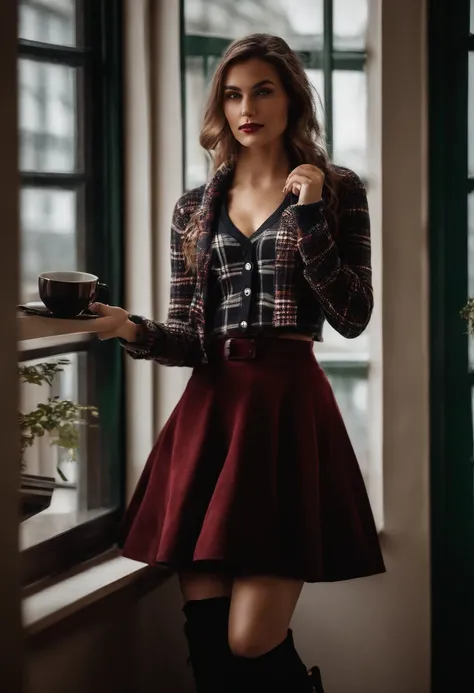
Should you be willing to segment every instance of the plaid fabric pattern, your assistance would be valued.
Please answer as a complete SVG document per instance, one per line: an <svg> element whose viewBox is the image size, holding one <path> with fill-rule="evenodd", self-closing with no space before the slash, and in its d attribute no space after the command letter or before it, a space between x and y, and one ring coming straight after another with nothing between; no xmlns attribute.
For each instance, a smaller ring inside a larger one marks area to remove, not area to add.
<svg viewBox="0 0 474 693"><path fill-rule="evenodd" d="M289 194L278 208L250 237L246 237L233 223L229 216L226 203L222 204L217 230L212 239L206 322L207 327L206 332L210 337L234 334L245 335L273 331L275 255L276 240L283 210L291 203Z"/></svg>
<svg viewBox="0 0 474 693"><path fill-rule="evenodd" d="M326 190L322 202L305 205L291 204L282 211L274 240L274 263L272 328L309 331L316 341L322 341L322 328L325 319L344 337L353 338L361 334L369 322L373 308L369 211L365 189L357 175L347 169L338 168L342 177L337 191L339 206L337 230L333 228L329 215L325 214ZM133 319L141 325L139 343L121 343L133 358L154 360L165 365L190 366L207 362L206 344L216 324L207 331L206 318L212 305L212 265L218 242L214 237L218 227L218 218L233 171L231 166L223 164L208 184L184 194L177 203L173 213L171 233L171 291L167 322L161 324L136 315ZM187 271L182 250L182 238L191 215L199 214L201 230L197 246L195 272ZM310 325L303 325L303 315L310 315ZM262 293L269 296L266 288Z"/></svg>

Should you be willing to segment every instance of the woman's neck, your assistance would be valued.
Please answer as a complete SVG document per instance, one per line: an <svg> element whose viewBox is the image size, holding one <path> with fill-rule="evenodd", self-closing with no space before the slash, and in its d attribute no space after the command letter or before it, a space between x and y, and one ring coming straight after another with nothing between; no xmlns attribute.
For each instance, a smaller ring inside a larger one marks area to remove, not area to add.
<svg viewBox="0 0 474 693"><path fill-rule="evenodd" d="M236 163L233 179L233 188L237 187L268 188L285 181L289 172L289 166L287 156L281 147L272 147L271 149L255 148L242 148Z"/></svg>

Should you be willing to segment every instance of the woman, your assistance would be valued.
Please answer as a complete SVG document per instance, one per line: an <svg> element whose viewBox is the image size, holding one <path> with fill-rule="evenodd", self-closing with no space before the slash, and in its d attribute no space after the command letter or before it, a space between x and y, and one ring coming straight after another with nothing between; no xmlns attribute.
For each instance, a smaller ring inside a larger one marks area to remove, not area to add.
<svg viewBox="0 0 474 693"><path fill-rule="evenodd" d="M321 341L324 319L346 338L356 338L367 327L372 311L369 220L365 190L355 173L328 163L310 89L302 64L282 39L258 33L231 44L214 76L200 142L213 157L215 173L207 185L182 195L174 210L171 237L171 296L168 319L164 324L128 314L124 309L95 304L96 328L102 338L119 337L131 357L151 359L165 365L193 366L193 372L182 398L156 441L125 517L123 555L150 564L162 563L178 571L183 597L190 657L198 691L323 691L318 666L308 672L294 648L290 621L304 582L345 580L385 572L384 564L362 476L328 381L313 354L313 340Z"/></svg>

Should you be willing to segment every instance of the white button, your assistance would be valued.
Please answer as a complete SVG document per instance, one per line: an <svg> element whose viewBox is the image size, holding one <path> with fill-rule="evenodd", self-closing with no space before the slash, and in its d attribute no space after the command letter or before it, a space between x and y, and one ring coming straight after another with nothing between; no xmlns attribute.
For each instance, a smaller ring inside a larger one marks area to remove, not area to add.
<svg viewBox="0 0 474 693"><path fill-rule="evenodd" d="M245 269L247 270L251 270L252 268L252 264L249 262L248 261L245 265Z"/></svg>
<svg viewBox="0 0 474 693"><path fill-rule="evenodd" d="M240 324L240 326L242 329L246 329L248 325L246 321L242 321Z"/></svg>
<svg viewBox="0 0 474 693"><path fill-rule="evenodd" d="M244 292L245 296L249 296L251 293L251 289L249 288L245 288Z"/></svg>

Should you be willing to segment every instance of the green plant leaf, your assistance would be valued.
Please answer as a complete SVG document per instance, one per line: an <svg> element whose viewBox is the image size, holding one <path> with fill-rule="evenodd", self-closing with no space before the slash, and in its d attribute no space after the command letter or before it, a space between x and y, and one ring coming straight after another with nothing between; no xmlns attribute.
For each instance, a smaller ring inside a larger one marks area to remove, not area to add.
<svg viewBox="0 0 474 693"><path fill-rule="evenodd" d="M68 400L63 400L58 395L48 398L47 402L39 403L34 411L26 413L19 412L20 442L20 459L22 470L25 469L24 453L27 448L32 446L36 438L43 437L47 431L51 436L51 444L71 450L71 459L76 459L76 451L80 441L79 426L88 426L97 428L97 423L92 424L84 415L88 414L96 420L100 417L97 407L89 405L80 405ZM34 366L19 366L18 370L20 381L24 383L41 385L45 383L51 386L55 376L64 370L62 367L71 363L66 359L60 359L52 363L45 363ZM59 469L57 469L63 480L68 481Z"/></svg>

